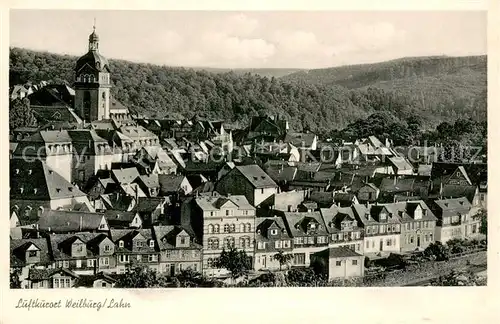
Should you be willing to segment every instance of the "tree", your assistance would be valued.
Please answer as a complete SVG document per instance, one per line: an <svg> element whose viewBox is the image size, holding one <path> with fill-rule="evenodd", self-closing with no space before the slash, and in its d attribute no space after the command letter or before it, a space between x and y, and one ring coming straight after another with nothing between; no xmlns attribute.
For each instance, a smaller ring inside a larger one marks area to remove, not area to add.
<svg viewBox="0 0 500 324"><path fill-rule="evenodd" d="M229 251L223 250L218 258L215 259L213 264L216 268L229 270L233 280L242 276L247 275L252 266L250 259L245 251L232 248Z"/></svg>
<svg viewBox="0 0 500 324"><path fill-rule="evenodd" d="M280 271L282 270L282 266L287 264L293 260L293 255L291 254L286 254L281 250L273 256L274 260L278 261L280 265Z"/></svg>
<svg viewBox="0 0 500 324"><path fill-rule="evenodd" d="M10 288L13 289L17 289L21 288L21 282L19 277L19 273L20 271L16 269L10 272Z"/></svg>
<svg viewBox="0 0 500 324"><path fill-rule="evenodd" d="M159 274L148 267L143 265L129 265L126 269L125 273L119 276L117 283L117 286L121 288L152 288L167 287L167 278L164 276Z"/></svg>
<svg viewBox="0 0 500 324"><path fill-rule="evenodd" d="M33 112L30 107L29 100L25 98L20 100L20 98L10 101L9 110L9 126L11 130L19 127L34 126L36 125L36 120L34 116Z"/></svg>
<svg viewBox="0 0 500 324"><path fill-rule="evenodd" d="M483 209L475 216L479 218L481 222L480 223L479 232L487 237L488 236L487 221L488 223L487 216L487 211L484 209Z"/></svg>

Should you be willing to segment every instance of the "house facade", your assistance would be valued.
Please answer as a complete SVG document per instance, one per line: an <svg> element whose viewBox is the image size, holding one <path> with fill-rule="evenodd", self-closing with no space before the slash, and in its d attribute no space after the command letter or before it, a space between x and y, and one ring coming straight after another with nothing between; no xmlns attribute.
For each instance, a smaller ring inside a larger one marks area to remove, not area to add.
<svg viewBox="0 0 500 324"><path fill-rule="evenodd" d="M255 247L255 255L254 270L274 270L285 269L291 265L291 262L286 262L286 264L281 264L275 257L277 253L291 254L293 250L293 244L292 237L290 236L282 218L277 216L275 217L260 217L256 219L256 233L255 238L256 242Z"/></svg>
<svg viewBox="0 0 500 324"><path fill-rule="evenodd" d="M353 205L354 213L359 225L363 228L364 254L366 256L385 256L391 253L396 253L400 252L401 224L398 216L393 214L391 210L385 206L377 204L373 205L367 204L359 204L357 205Z"/></svg>
<svg viewBox="0 0 500 324"><path fill-rule="evenodd" d="M225 271L213 267L213 261L219 256L223 249L235 248L246 252L253 262L254 258L255 226L255 209L247 200L245 196L239 195L221 196L215 193L195 198L195 210L192 215L202 221L201 224L195 224L194 228L201 240L203 247L203 273L216 276L223 275Z"/></svg>
<svg viewBox="0 0 500 324"><path fill-rule="evenodd" d="M359 226L354 214L354 211L352 207L338 207L334 205L330 208L325 208L319 209L329 235L329 247L346 247L360 254L363 254L363 229Z"/></svg>

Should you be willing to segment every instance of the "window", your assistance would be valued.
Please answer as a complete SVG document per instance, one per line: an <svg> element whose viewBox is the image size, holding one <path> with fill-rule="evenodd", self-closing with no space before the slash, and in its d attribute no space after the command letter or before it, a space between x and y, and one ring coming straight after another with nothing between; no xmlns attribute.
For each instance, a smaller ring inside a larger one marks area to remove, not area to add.
<svg viewBox="0 0 500 324"><path fill-rule="evenodd" d="M410 244L413 244L414 242L414 237L412 236L410 236Z"/></svg>
<svg viewBox="0 0 500 324"><path fill-rule="evenodd" d="M318 244L322 244L326 243L326 238L324 236L321 236L317 237L317 242Z"/></svg>
<svg viewBox="0 0 500 324"><path fill-rule="evenodd" d="M65 288L70 288L71 286L71 279L69 278L65 278L64 280L65 284Z"/></svg>
<svg viewBox="0 0 500 324"><path fill-rule="evenodd" d="M240 238L239 241L240 248L244 249L245 247L246 249L246 243L245 238Z"/></svg>
<svg viewBox="0 0 500 324"><path fill-rule="evenodd" d="M433 241L433 235L431 232L429 235L429 240L432 241Z"/></svg>
<svg viewBox="0 0 500 324"><path fill-rule="evenodd" d="M252 231L252 227L250 223L247 223L246 226L246 230L247 232L251 232Z"/></svg>
<svg viewBox="0 0 500 324"><path fill-rule="evenodd" d="M214 233L219 233L220 232L220 228L218 224L217 224L215 225L214 226Z"/></svg>
<svg viewBox="0 0 500 324"><path fill-rule="evenodd" d="M82 266L82 260L76 260L76 268L81 268Z"/></svg>
<svg viewBox="0 0 500 324"><path fill-rule="evenodd" d="M78 252L82 252L83 250L83 245L81 244L77 244L76 247L76 251Z"/></svg>
<svg viewBox="0 0 500 324"><path fill-rule="evenodd" d="M264 189L262 187L261 192L261 194L264 194Z"/></svg>
<svg viewBox="0 0 500 324"><path fill-rule="evenodd" d="M36 257L37 255L37 251L29 251L29 257Z"/></svg>
<svg viewBox="0 0 500 324"><path fill-rule="evenodd" d="M153 262L157 261L157 255L148 255L148 262Z"/></svg>
<svg viewBox="0 0 500 324"><path fill-rule="evenodd" d="M210 212L210 216L214 216L214 212Z"/></svg>
<svg viewBox="0 0 500 324"><path fill-rule="evenodd" d="M208 258L207 261L207 266L210 268L212 268L213 263L213 259L212 258Z"/></svg>
<svg viewBox="0 0 500 324"><path fill-rule="evenodd" d="M271 229L270 233L272 234L270 235L277 235L278 233L279 232L275 229Z"/></svg>
<svg viewBox="0 0 500 324"><path fill-rule="evenodd" d="M119 247L123 248L124 246L124 242L120 240L119 243Z"/></svg>
<svg viewBox="0 0 500 324"><path fill-rule="evenodd" d="M230 216L230 211L228 210L226 210L226 216Z"/></svg>
<svg viewBox="0 0 500 324"><path fill-rule="evenodd" d="M332 236L332 241L336 241L338 239L338 235L336 234L332 234L331 238Z"/></svg>
<svg viewBox="0 0 500 324"><path fill-rule="evenodd" d="M357 244L356 247L356 251L360 251L360 244Z"/></svg>
<svg viewBox="0 0 500 324"><path fill-rule="evenodd" d="M142 254L141 256L140 254L136 256L137 261L141 262L142 260Z"/></svg>
<svg viewBox="0 0 500 324"><path fill-rule="evenodd" d="M234 247L235 245L235 238L233 237L228 237L224 239L225 243L226 244L224 244L227 249L230 249Z"/></svg>
<svg viewBox="0 0 500 324"><path fill-rule="evenodd" d="M107 252L111 251L111 249L110 245L105 245L104 247L104 251Z"/></svg>
<svg viewBox="0 0 500 324"><path fill-rule="evenodd" d="M107 257L102 257L104 258L100 258L99 261L99 265L102 266L108 266L109 264L109 258Z"/></svg>
<svg viewBox="0 0 500 324"><path fill-rule="evenodd" d="M93 259L88 259L87 262L87 267L89 268L93 268L95 264L95 260Z"/></svg>
<svg viewBox="0 0 500 324"><path fill-rule="evenodd" d="M314 244L314 237L308 237L306 238L307 240L307 244Z"/></svg>
<svg viewBox="0 0 500 324"><path fill-rule="evenodd" d="M155 244L154 245L154 240L150 240L149 243L149 247L154 248Z"/></svg>
<svg viewBox="0 0 500 324"><path fill-rule="evenodd" d="M337 267L341 266L342 262L343 261L336 261L336 265Z"/></svg>
<svg viewBox="0 0 500 324"><path fill-rule="evenodd" d="M60 287L59 284L59 280L58 278L54 278L53 281L53 286L54 288L58 288Z"/></svg>
<svg viewBox="0 0 500 324"><path fill-rule="evenodd" d="M231 224L230 227L230 232L233 233L236 231L235 228L235 224Z"/></svg>
<svg viewBox="0 0 500 324"><path fill-rule="evenodd" d="M288 240L284 240L283 243L283 248L290 248L290 241Z"/></svg>
<svg viewBox="0 0 500 324"><path fill-rule="evenodd" d="M119 258L120 262L123 263L128 263L129 261L129 255L120 255Z"/></svg>
<svg viewBox="0 0 500 324"><path fill-rule="evenodd" d="M294 256L294 265L301 265L305 264L305 253L295 253Z"/></svg>
<svg viewBox="0 0 500 324"><path fill-rule="evenodd" d="M208 241L208 249L210 249L215 250L219 248L219 240L216 238L209 238Z"/></svg>
<svg viewBox="0 0 500 324"><path fill-rule="evenodd" d="M367 240L366 243L366 248L369 248L370 244L370 241Z"/></svg>
<svg viewBox="0 0 500 324"><path fill-rule="evenodd" d="M69 261L68 260L64 260L63 263L63 268L69 268Z"/></svg>
<svg viewBox="0 0 500 324"><path fill-rule="evenodd" d="M107 286L106 282L102 282L101 285L102 288L105 288Z"/></svg>
<svg viewBox="0 0 500 324"><path fill-rule="evenodd" d="M278 249L282 248L282 242L280 241L275 241L275 248Z"/></svg>
<svg viewBox="0 0 500 324"><path fill-rule="evenodd" d="M208 233L213 233L214 228L212 224L208 225Z"/></svg>
<svg viewBox="0 0 500 324"><path fill-rule="evenodd" d="M357 260L352 260L352 265L357 265Z"/></svg>
<svg viewBox="0 0 500 324"><path fill-rule="evenodd" d="M386 246L391 246L391 239L387 239L386 242Z"/></svg>
<svg viewBox="0 0 500 324"><path fill-rule="evenodd" d="M186 238L183 236L181 236L180 239L180 244L184 245L185 243L186 245Z"/></svg>
<svg viewBox="0 0 500 324"><path fill-rule="evenodd" d="M170 258L171 256L171 250L166 250L165 253L166 258Z"/></svg>
<svg viewBox="0 0 500 324"><path fill-rule="evenodd" d="M224 227L224 233L228 233L229 231L229 224L225 224Z"/></svg>

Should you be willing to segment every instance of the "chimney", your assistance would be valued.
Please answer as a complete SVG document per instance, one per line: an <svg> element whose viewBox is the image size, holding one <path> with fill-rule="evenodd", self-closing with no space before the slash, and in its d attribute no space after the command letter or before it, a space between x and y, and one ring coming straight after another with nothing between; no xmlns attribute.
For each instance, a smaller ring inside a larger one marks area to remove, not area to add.
<svg viewBox="0 0 500 324"><path fill-rule="evenodd" d="M79 225L79 229L80 233L82 231L83 223L83 217L84 216L80 215Z"/></svg>
<svg viewBox="0 0 500 324"><path fill-rule="evenodd" d="M39 228L39 224L38 223L35 225L36 231L36 238L40 238Z"/></svg>

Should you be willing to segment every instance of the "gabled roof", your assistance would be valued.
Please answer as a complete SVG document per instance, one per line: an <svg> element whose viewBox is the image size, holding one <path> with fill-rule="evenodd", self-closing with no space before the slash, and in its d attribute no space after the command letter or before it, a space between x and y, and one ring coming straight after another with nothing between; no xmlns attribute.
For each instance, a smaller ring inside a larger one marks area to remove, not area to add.
<svg viewBox="0 0 500 324"><path fill-rule="evenodd" d="M413 170L413 166L403 157L398 156L394 156L388 158L391 163L392 163L394 167L396 167L398 171L409 170Z"/></svg>
<svg viewBox="0 0 500 324"><path fill-rule="evenodd" d="M318 137L313 133L303 133L287 132L284 141L288 143L292 143L294 146L301 147L309 147L313 144L314 140Z"/></svg>
<svg viewBox="0 0 500 324"><path fill-rule="evenodd" d="M31 245L33 245L40 250L40 264L47 264L51 262L47 240L46 238L40 238L36 239L10 239L10 267L21 266L25 266L24 254Z"/></svg>
<svg viewBox="0 0 500 324"><path fill-rule="evenodd" d="M190 238L190 244L188 249L200 249L203 247L199 244L193 242L194 234L188 229L181 226L175 225L170 225L168 226L153 226L153 232L159 247L160 251L170 249L185 249L187 248L175 247L175 241L179 233L185 232Z"/></svg>
<svg viewBox="0 0 500 324"><path fill-rule="evenodd" d="M107 238L107 235L102 233L91 233L79 232L81 233L69 234L52 234L48 236L51 248L51 252L54 260L63 259L68 259L72 258L70 252L70 247L74 242L78 240L82 242L86 245L87 249L87 257L93 257L99 255L98 246L103 240Z"/></svg>
<svg viewBox="0 0 500 324"><path fill-rule="evenodd" d="M260 217L256 219L256 229L257 235L261 235L260 236L259 238L268 239L268 229L272 226L277 227L279 231L280 230L282 231L281 236L282 237L286 237L291 238L282 218L280 217L264 217L260 218Z"/></svg>
<svg viewBox="0 0 500 324"><path fill-rule="evenodd" d="M205 195L197 197L195 200L198 206L204 211L217 211L225 202L229 201L236 205L239 209L248 210L254 210L255 208L250 204L245 196L241 195L222 196L218 194L214 195Z"/></svg>
<svg viewBox="0 0 500 324"><path fill-rule="evenodd" d="M334 233L338 232L341 228L341 222L346 220L351 221L355 221L356 219L353 208L351 207L341 207L333 206L329 208L321 208L320 211L322 217L327 229L328 233Z"/></svg>
<svg viewBox="0 0 500 324"><path fill-rule="evenodd" d="M115 181L119 184L129 184L134 182L140 175L136 167L131 167L133 168L129 168L115 169L111 170L112 177L113 177Z"/></svg>
<svg viewBox="0 0 500 324"><path fill-rule="evenodd" d="M250 183L254 188L268 188L277 187L276 183L257 165L253 165L237 166L231 171L238 170Z"/></svg>
<svg viewBox="0 0 500 324"><path fill-rule="evenodd" d="M286 225L292 237L304 236L308 236L305 231L308 224L312 222L316 222L320 227L317 231L313 236L320 235L327 235L328 233L325 225L320 213L318 212L284 212L284 218L286 222Z"/></svg>
<svg viewBox="0 0 500 324"><path fill-rule="evenodd" d="M186 177L181 175L159 174L158 179L161 193L177 192L177 191L181 190L181 186L182 182L186 179Z"/></svg>
<svg viewBox="0 0 500 324"><path fill-rule="evenodd" d="M139 199L136 206L134 207L133 211L136 211L140 213L150 213L154 211L158 206L163 205L166 201L166 199L162 197L139 197Z"/></svg>

